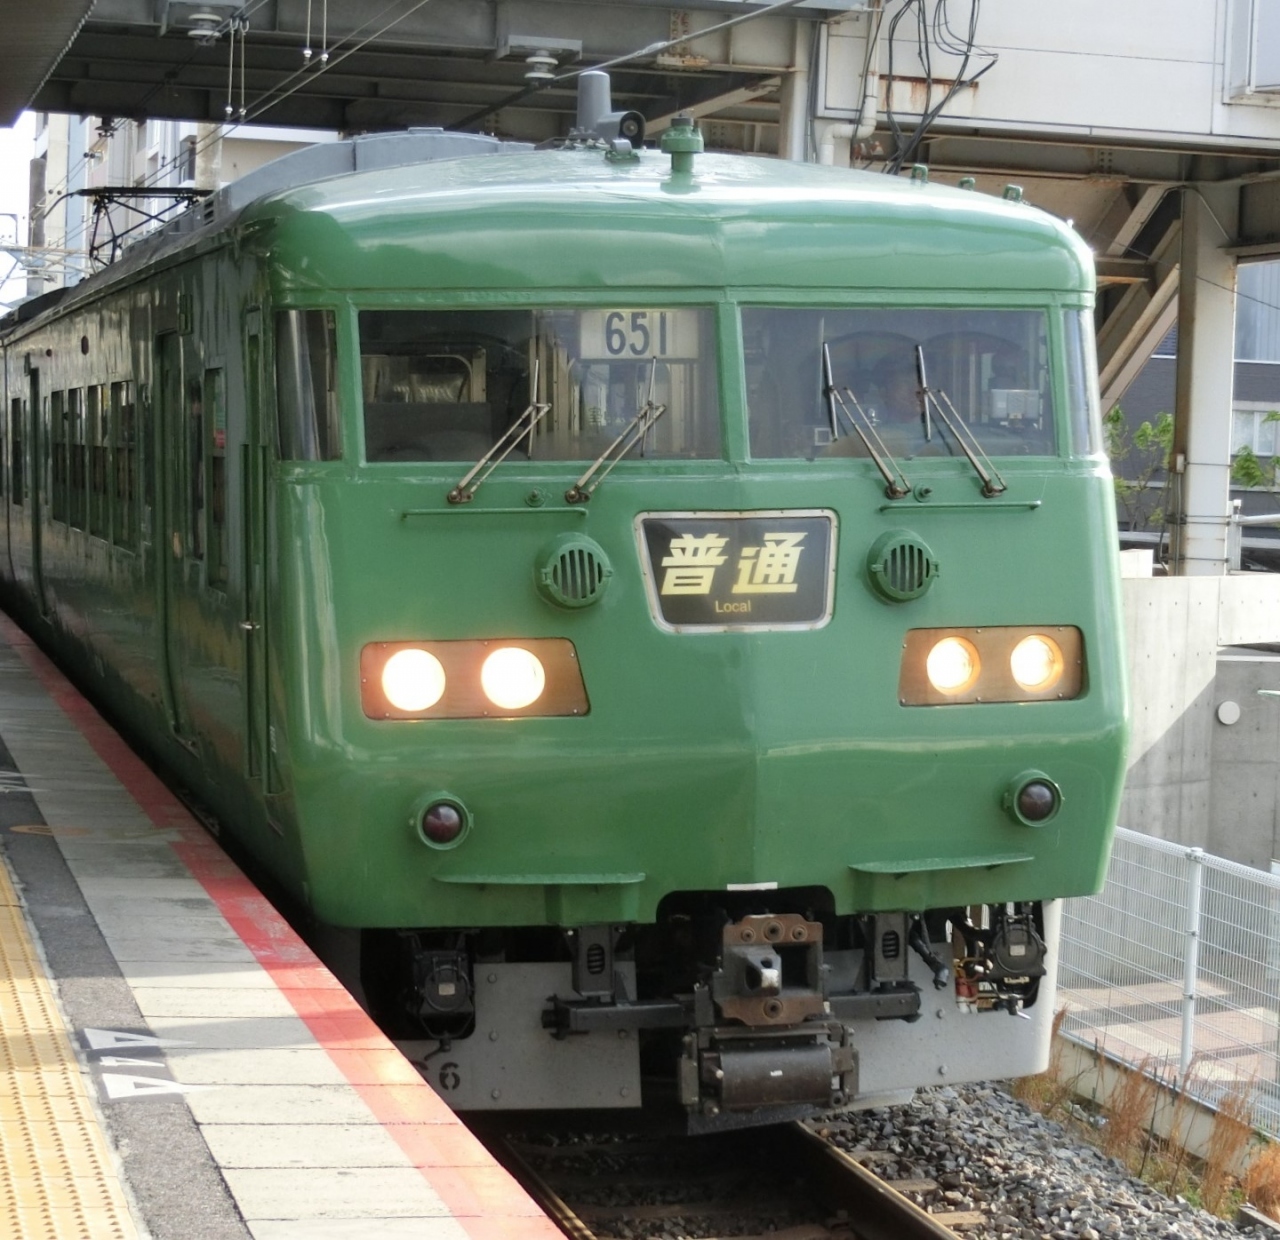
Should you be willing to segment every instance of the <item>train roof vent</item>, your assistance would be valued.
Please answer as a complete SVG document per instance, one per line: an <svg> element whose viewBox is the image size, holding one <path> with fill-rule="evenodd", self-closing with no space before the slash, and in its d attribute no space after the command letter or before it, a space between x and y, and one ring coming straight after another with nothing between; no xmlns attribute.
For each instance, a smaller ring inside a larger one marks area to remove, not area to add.
<svg viewBox="0 0 1280 1240"><path fill-rule="evenodd" d="M874 543L868 556L867 567L872 586L881 597L894 602L909 601L925 594L939 574L939 564L929 547L915 535L907 531L898 530L885 533Z"/></svg>
<svg viewBox="0 0 1280 1240"><path fill-rule="evenodd" d="M554 539L540 554L535 576L537 587L541 595L556 606L572 609L582 608L598 602L603 595L613 574L613 569L604 551L594 540L579 534L565 534Z"/></svg>

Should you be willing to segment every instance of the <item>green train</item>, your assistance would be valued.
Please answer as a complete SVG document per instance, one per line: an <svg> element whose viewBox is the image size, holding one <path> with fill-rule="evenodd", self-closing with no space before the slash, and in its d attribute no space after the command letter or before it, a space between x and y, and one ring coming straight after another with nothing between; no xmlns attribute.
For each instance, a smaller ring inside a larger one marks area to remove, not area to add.
<svg viewBox="0 0 1280 1240"><path fill-rule="evenodd" d="M363 998L456 1108L627 1107L676 1098L696 1130L765 1122L941 1083L1039 1070L1051 1039L1059 899L1099 888L1124 774L1126 707L1110 470L1101 445L1092 342L1093 258L1069 227L1025 204L911 180L709 153L684 118L652 149L606 104L549 151L434 130L358 138L292 154L201 203L80 286L27 303L2 322L1 576L4 605L317 921L358 935Z"/></svg>

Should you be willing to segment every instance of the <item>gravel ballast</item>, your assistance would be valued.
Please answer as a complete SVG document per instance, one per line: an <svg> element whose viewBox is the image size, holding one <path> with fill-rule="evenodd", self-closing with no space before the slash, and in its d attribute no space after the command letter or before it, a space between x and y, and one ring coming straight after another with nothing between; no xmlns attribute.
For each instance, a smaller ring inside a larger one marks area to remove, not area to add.
<svg viewBox="0 0 1280 1240"><path fill-rule="evenodd" d="M918 1202L933 1211L980 1211L987 1222L965 1230L967 1235L992 1240L1194 1240L1276 1234L1262 1227L1240 1227L1166 1195L1128 1174L1119 1162L1084 1142L1059 1123L1038 1115L997 1084L923 1089L908 1106L836 1114L826 1136L844 1149L875 1151L867 1166L885 1179L934 1179L940 1190L918 1196Z"/></svg>

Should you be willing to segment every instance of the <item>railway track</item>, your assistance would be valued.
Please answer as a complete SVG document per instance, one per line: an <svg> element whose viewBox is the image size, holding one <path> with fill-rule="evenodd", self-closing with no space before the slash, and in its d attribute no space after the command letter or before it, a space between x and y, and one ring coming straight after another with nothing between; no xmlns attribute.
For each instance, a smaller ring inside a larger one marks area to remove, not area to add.
<svg viewBox="0 0 1280 1240"><path fill-rule="evenodd" d="M962 1230L980 1224L982 1216L969 1213L929 1214L906 1194L927 1198L941 1191L935 1182L923 1180L888 1182L864 1167L861 1153L840 1151L809 1125L797 1123L714 1136L691 1137L671 1130L590 1131L543 1128L518 1131L492 1129L485 1136L497 1156L516 1175L571 1240L657 1240L673 1236L723 1240L955 1240Z"/></svg>

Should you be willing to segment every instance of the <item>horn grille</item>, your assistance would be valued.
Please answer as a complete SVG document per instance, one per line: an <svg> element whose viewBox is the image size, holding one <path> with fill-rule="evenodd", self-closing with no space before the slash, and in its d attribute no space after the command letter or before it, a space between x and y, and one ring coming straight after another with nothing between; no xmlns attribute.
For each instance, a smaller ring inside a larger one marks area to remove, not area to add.
<svg viewBox="0 0 1280 1240"><path fill-rule="evenodd" d="M907 531L891 531L876 541L868 556L868 573L874 589L883 597L893 602L908 601L919 597L927 592L939 574L939 564L928 546L920 539Z"/></svg>
<svg viewBox="0 0 1280 1240"><path fill-rule="evenodd" d="M543 556L537 574L537 587L545 599L560 607L575 609L588 606L598 601L606 589L613 570L602 548L591 539L578 535L566 535L557 540Z"/></svg>

